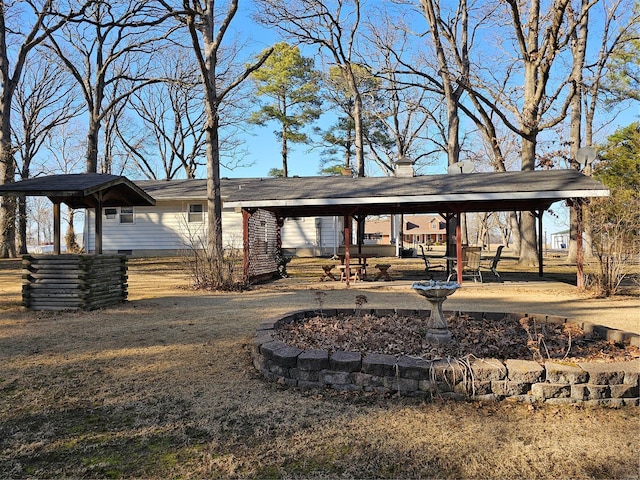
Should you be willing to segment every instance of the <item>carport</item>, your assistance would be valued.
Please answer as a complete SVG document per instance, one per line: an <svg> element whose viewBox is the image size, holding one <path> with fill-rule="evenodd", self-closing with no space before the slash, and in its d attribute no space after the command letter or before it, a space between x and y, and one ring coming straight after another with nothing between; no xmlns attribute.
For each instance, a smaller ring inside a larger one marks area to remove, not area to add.
<svg viewBox="0 0 640 480"><path fill-rule="evenodd" d="M344 217L345 239L351 238L351 219L361 220L368 215L399 214L440 213L448 220L455 215L466 212L528 211L537 217L539 232L542 232L543 213L555 202L565 200L577 206L579 221L579 231L581 231L581 204L588 198L608 196L610 192L601 183L575 170L546 170L443 175L380 177L302 177L247 179L225 201L224 206L243 211L245 239L245 277L249 276L247 255L251 255L249 244L249 218L259 210L269 211L280 221L286 217L339 216ZM578 234L578 271L579 285L582 275L582 237ZM542 236L538 234L538 251L539 275L543 276ZM457 242L456 255L459 263L463 257L459 224L456 233ZM345 266L349 266L350 242L345 240ZM463 281L459 270L458 281Z"/></svg>

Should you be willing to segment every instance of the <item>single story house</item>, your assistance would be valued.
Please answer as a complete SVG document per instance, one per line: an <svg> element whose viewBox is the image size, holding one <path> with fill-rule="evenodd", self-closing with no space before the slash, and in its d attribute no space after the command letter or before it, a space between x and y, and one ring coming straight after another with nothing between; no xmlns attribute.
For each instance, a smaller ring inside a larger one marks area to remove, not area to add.
<svg viewBox="0 0 640 480"><path fill-rule="evenodd" d="M137 186L156 200L155 206L126 206L105 208L102 213L102 247L104 253L116 253L137 256L159 256L174 255L186 250L201 248L204 244L207 230L206 179L191 179L187 180L171 180L133 181ZM343 218L334 216L287 217L281 229L282 247L285 251L301 256L332 256L343 243ZM221 182L221 190L223 202L222 228L223 232L223 243L226 248L243 249L243 233L242 214L233 208L224 208L224 201L232 191L238 190L248 179L223 178ZM84 241L88 252L95 252L95 210L88 209L85 216Z"/></svg>

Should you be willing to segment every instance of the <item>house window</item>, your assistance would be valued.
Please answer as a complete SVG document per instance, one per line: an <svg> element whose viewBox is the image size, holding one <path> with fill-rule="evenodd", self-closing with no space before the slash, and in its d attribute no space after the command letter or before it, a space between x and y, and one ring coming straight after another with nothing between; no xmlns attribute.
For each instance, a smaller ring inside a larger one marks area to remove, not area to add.
<svg viewBox="0 0 640 480"><path fill-rule="evenodd" d="M120 223L123 224L130 224L134 223L134 207L121 207L120 212Z"/></svg>
<svg viewBox="0 0 640 480"><path fill-rule="evenodd" d="M192 223L193 222L199 222L199 223L203 222L203 215L204 209L203 204L190 204L188 214L188 222Z"/></svg>

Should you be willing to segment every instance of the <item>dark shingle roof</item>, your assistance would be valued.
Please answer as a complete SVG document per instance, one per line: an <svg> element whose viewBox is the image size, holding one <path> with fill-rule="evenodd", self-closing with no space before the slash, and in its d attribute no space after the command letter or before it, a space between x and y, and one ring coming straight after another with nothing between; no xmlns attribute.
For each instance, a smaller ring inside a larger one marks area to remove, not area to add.
<svg viewBox="0 0 640 480"><path fill-rule="evenodd" d="M101 202L102 206L155 205L154 199L125 177L105 174L63 174L49 176L35 177L12 183L0 185L0 195L48 196L55 203L64 203L74 208L94 208Z"/></svg>
<svg viewBox="0 0 640 480"><path fill-rule="evenodd" d="M571 198L591 197L608 195L608 190L599 182L574 170L549 170L526 172L474 173L459 175L438 175L407 177L365 177L361 178L341 177L235 178L221 180L221 192L226 208L263 208L275 211L284 216L399 213L456 213L462 211L493 211L546 209L555 201ZM98 191L104 196L103 206L132 205L152 205L153 200L206 200L206 179L141 181L132 182L123 177L98 174L79 174L40 177L0 186L0 194L44 195L75 207L94 207Z"/></svg>
<svg viewBox="0 0 640 480"><path fill-rule="evenodd" d="M320 177L249 179L237 184L226 199L225 207L266 208L288 215L319 214L324 211L328 215L351 210L353 214L458 212L463 211L493 211L546 209L556 201L569 198L591 197L608 195L608 190L599 182L574 170L551 170L526 172L474 173L459 175L440 175L409 177Z"/></svg>

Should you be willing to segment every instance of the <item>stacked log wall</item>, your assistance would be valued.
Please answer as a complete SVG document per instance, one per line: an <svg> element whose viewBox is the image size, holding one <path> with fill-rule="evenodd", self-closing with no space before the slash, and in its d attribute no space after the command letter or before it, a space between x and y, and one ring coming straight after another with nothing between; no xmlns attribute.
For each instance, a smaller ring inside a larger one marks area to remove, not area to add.
<svg viewBox="0 0 640 480"><path fill-rule="evenodd" d="M127 300L128 291L127 258L121 255L24 255L22 263L23 268L22 279L22 306L32 310L91 310L121 303Z"/></svg>

